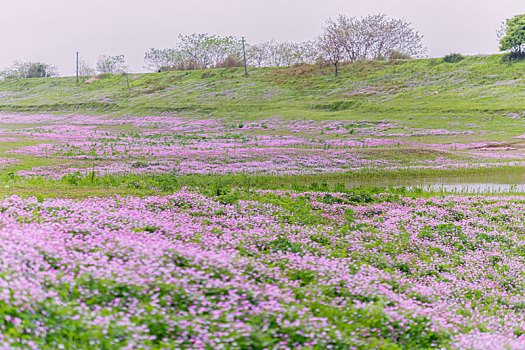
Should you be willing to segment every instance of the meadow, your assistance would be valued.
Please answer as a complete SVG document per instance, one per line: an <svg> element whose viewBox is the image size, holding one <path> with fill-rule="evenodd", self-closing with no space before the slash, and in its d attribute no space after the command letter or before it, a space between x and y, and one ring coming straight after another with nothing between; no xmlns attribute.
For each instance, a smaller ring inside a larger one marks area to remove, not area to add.
<svg viewBox="0 0 525 350"><path fill-rule="evenodd" d="M146 74L102 75L95 82L76 85L73 78L24 79L0 81L0 266L0 347L14 349L373 349L521 349L525 347L524 266L525 194L457 194L412 187L360 187L360 183L389 185L402 178L413 182L421 178L523 178L525 160L523 77L524 62L505 63L497 56L472 56L454 64L438 59L354 63L343 66L336 80L329 67L307 66L252 69L246 78L240 68Z"/></svg>

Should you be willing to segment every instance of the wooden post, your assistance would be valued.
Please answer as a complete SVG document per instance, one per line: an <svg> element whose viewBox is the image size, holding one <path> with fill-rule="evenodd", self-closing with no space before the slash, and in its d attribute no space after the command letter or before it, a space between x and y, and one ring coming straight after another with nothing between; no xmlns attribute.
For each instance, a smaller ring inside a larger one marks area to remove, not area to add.
<svg viewBox="0 0 525 350"><path fill-rule="evenodd" d="M76 52L76 83L78 87L79 84L79 54L80 53Z"/></svg>
<svg viewBox="0 0 525 350"><path fill-rule="evenodd" d="M246 54L245 47L245 39L246 38L242 37L242 41L243 53L244 62L245 76L247 76L248 75L247 66Z"/></svg>

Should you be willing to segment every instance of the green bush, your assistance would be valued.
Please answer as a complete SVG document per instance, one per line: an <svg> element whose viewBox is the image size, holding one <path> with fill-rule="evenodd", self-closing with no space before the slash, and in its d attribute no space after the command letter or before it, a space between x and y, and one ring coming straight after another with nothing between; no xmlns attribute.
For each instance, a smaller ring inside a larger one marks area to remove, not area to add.
<svg viewBox="0 0 525 350"><path fill-rule="evenodd" d="M443 57L443 61L449 63L457 63L465 59L465 56L462 55L458 53L452 53Z"/></svg>

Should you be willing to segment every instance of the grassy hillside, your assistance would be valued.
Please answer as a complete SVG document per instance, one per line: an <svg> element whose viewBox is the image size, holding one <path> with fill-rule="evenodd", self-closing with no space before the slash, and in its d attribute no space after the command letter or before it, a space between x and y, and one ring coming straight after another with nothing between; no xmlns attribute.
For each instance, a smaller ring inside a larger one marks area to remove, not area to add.
<svg viewBox="0 0 525 350"><path fill-rule="evenodd" d="M462 120L464 125L475 122L491 129L515 125L514 121L509 122L505 116L515 117L525 111L525 83L522 79L525 68L525 62L509 64L501 61L501 55L469 57L458 63L447 63L440 59L431 59L389 62L357 62L342 67L340 78L334 79L331 67L320 68L309 66L251 69L249 77L244 77L242 68L143 74L133 74L128 77L108 75L93 83L76 86L74 77L12 80L0 82L0 109L4 111L41 111L66 112L75 111L110 114L154 115L169 112L181 112L188 115L258 119L277 116L288 118L323 120L334 119L384 120L407 121L416 118L421 127L432 127L443 124L443 120Z"/></svg>
<svg viewBox="0 0 525 350"><path fill-rule="evenodd" d="M10 80L0 83L0 103L4 109L26 109L67 110L81 108L105 111L121 111L149 113L159 111L202 111L224 115L231 113L240 113L246 116L255 116L278 110L288 112L292 110L307 111L311 115L321 114L326 115L325 108L332 111L349 110L354 114L399 112L420 115L430 113L460 113L466 115L481 113L515 112L523 110L525 102L521 101L522 91L519 87L525 85L522 81L525 62L509 64L501 62L501 56L472 56L458 63L447 63L440 59L433 59L387 62L358 62L343 66L340 78L333 79L331 67L302 66L287 68L269 68L251 69L249 77L243 77L243 69L216 69L204 71L185 71L130 75L128 89L128 77L108 75L93 83L76 86L74 77Z"/></svg>

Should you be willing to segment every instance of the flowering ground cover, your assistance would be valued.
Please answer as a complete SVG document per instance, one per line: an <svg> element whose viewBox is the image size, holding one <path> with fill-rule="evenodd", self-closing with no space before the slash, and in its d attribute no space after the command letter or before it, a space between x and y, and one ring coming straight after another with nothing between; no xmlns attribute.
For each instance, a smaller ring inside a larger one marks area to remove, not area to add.
<svg viewBox="0 0 525 350"><path fill-rule="evenodd" d="M403 189L347 190L340 182L355 184L370 177L392 185L392 179L489 174L491 178L516 176L522 182L525 154L522 82L523 61L504 65L495 57L470 57L454 65L436 59L387 62L359 62L342 67L339 79L332 79L330 68L310 67L311 75L301 76L302 67L253 69L247 78L241 69L105 76L95 83L77 85L72 78L7 80L0 84L0 348L19 349L426 349L525 349L524 262L524 195L499 196L434 193Z"/></svg>
<svg viewBox="0 0 525 350"><path fill-rule="evenodd" d="M415 197L398 192L378 193L359 191L333 192L223 189L208 190L182 189L169 196L92 198L80 200L8 197L0 201L0 262L2 266L0 303L1 311L0 325L3 348L99 348L328 349L408 348L517 349L524 348L523 243L525 198L520 196L496 197L479 196Z"/></svg>
<svg viewBox="0 0 525 350"><path fill-rule="evenodd" d="M59 179L72 174L171 174L178 176L197 174L239 174L283 176L336 173L406 169L451 169L502 165L519 163L525 156L517 143L504 145L500 142L448 142L449 137L475 134L471 131L436 129L416 129L387 121L375 122L345 120L333 121L291 120L278 117L253 121L241 121L236 119L194 118L179 116L136 117L124 116L93 116L76 114L54 115L5 115L0 115L0 150L5 157L2 161L5 165L16 165L12 170L19 176ZM421 137L431 137L431 143L421 143ZM435 143L437 137L442 143Z"/></svg>

